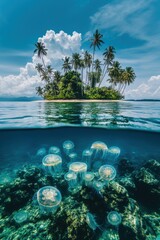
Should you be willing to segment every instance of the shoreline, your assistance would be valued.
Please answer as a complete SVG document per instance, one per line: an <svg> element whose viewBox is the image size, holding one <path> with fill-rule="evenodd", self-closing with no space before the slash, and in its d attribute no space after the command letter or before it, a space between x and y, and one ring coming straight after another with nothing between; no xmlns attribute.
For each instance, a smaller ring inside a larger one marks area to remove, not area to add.
<svg viewBox="0 0 160 240"><path fill-rule="evenodd" d="M101 103L105 102L103 103L107 102L105 103L110 102L123 102L126 100L95 100L97 99L93 100L89 100L85 99L87 100L77 99L66 100L68 99L64 100L37 100L34 102L52 102L57 103L55 102L59 103L63 102L61 103L65 102L63 103L68 102L74 102L72 103L77 102L91 103L94 102L92 103L97 102L103 102Z"/></svg>

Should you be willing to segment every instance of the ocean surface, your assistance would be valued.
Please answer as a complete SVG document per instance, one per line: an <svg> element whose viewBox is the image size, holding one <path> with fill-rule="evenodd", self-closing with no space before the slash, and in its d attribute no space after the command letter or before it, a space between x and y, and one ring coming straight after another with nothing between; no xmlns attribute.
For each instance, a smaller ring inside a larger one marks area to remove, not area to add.
<svg viewBox="0 0 160 240"><path fill-rule="evenodd" d="M159 240L160 234L160 174L160 102L124 101L120 102L94 103L63 103L41 102L0 102L0 240L28 240L32 239L39 240L139 240ZM70 168L71 163L86 164L87 169L94 177L90 183L86 182L84 173L77 173L77 167L73 171L77 179L73 181L66 180L66 174ZM56 158L59 162L50 166L51 162L45 163L46 156L54 154L57 149ZM105 174L115 174L106 179L103 172L102 176L99 169L104 165L109 168ZM65 146L65 141L70 141L72 147L69 151ZM83 156L86 149L91 151L91 157ZM118 153L111 151L112 147L118 149ZM114 214L113 218L108 217Z"/></svg>
<svg viewBox="0 0 160 240"><path fill-rule="evenodd" d="M38 127L42 128L69 125L94 126L100 126L110 128L126 128L150 130L160 131L160 101L156 102L130 101L115 102L101 103L64 103L42 102L0 102L0 129L9 128L31 128Z"/></svg>

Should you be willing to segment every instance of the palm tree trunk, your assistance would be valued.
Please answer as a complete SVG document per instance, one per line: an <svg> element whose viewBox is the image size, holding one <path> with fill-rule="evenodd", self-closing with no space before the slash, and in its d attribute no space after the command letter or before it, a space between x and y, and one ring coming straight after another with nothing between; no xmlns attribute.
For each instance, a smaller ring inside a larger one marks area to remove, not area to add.
<svg viewBox="0 0 160 240"><path fill-rule="evenodd" d="M107 65L107 67L104 74L103 74L100 82L98 87L100 87L100 85L101 85L104 78L108 70L109 65L108 67Z"/></svg>
<svg viewBox="0 0 160 240"><path fill-rule="evenodd" d="M46 68L45 63L43 57L44 56L41 57L44 68Z"/></svg>
<svg viewBox="0 0 160 240"><path fill-rule="evenodd" d="M128 84L124 84L124 87L121 94L123 95L126 87L127 85Z"/></svg>
<svg viewBox="0 0 160 240"><path fill-rule="evenodd" d="M95 49L93 49L93 54L92 67L92 71L93 73L94 61Z"/></svg>
<svg viewBox="0 0 160 240"><path fill-rule="evenodd" d="M88 71L87 72L88 68L86 66L86 78L85 82L87 85L87 79L88 75L87 77Z"/></svg>

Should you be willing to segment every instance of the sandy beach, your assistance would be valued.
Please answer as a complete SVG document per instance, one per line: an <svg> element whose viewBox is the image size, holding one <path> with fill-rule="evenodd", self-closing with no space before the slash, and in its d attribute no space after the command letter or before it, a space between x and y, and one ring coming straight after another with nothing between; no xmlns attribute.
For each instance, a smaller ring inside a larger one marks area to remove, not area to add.
<svg viewBox="0 0 160 240"><path fill-rule="evenodd" d="M62 103L65 102L80 102L84 103L82 102L86 103L99 102L103 102L101 103L105 102L103 103L107 102L105 103L110 102L124 102L124 100L95 100L97 99L93 100L86 100L88 99L84 100L80 99L75 99L69 100L65 99L67 100L36 100L36 102L56 102L54 103L59 102L57 103L62 102Z"/></svg>

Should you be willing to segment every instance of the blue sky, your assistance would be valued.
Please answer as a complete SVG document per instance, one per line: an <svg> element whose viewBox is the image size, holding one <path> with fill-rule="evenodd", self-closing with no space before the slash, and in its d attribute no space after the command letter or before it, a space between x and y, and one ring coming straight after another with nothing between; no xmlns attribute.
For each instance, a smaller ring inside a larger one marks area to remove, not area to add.
<svg viewBox="0 0 160 240"><path fill-rule="evenodd" d="M87 40L93 33L98 28L103 35L105 43L101 50L96 54L100 55L103 50L109 45L113 45L116 49L116 57L121 63L123 67L132 66L135 70L137 77L135 83L127 91L128 97L135 97L139 98L140 94L146 98L155 92L153 98L157 98L160 93L160 18L159 12L160 6L160 0L105 0L61 0L57 1L51 0L25 0L21 1L17 0L1 0L0 3L0 91L1 96L6 94L6 88L9 84L9 79L13 80L18 77L22 79L21 72L20 68L26 68L26 64L33 62L32 55L33 57L34 44L37 42L38 38L46 35L47 30L53 30L56 34L63 30L67 35L71 35L74 31L81 34L81 39L77 40L80 49L89 49L89 43ZM16 94L16 85L13 85L15 89L13 95ZM7 85L2 85L5 80ZM157 86L154 90L152 85ZM61 46L61 51L63 50Z"/></svg>

